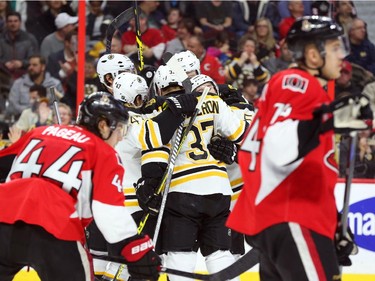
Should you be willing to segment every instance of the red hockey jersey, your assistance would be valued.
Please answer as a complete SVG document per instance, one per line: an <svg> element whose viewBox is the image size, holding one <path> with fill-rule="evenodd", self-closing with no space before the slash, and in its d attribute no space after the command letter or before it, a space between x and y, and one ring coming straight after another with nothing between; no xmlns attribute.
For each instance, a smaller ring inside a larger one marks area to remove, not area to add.
<svg viewBox="0 0 375 281"><path fill-rule="evenodd" d="M275 224L286 222L295 222L321 234L333 238L336 225L336 208L334 194L334 189L337 178L337 164L334 159L334 140L332 131L319 135L319 146L312 150L303 157L299 157L299 143L298 125L301 120L312 120L314 109L325 103L331 102L327 94L321 86L316 78L304 71L295 69L289 69L274 75L267 85L259 101L259 109L243 142L239 154L239 161L245 183L244 188L227 223L228 227L240 232L250 235L254 235Z"/></svg>
<svg viewBox="0 0 375 281"><path fill-rule="evenodd" d="M225 78L224 69L220 62L217 58L210 55L206 53L201 61L200 69L202 74L206 75L210 77L218 84L224 84L225 82Z"/></svg>
<svg viewBox="0 0 375 281"><path fill-rule="evenodd" d="M122 182L124 170L114 149L92 133L77 126L57 126L40 127L31 131L7 149L0 151L0 156L12 154L16 156L6 182L0 185L0 222L13 223L20 220L30 224L39 225L59 239L84 242L84 229L94 217L99 228L109 243L116 243L137 233L136 225L124 206L124 196L122 190Z"/></svg>

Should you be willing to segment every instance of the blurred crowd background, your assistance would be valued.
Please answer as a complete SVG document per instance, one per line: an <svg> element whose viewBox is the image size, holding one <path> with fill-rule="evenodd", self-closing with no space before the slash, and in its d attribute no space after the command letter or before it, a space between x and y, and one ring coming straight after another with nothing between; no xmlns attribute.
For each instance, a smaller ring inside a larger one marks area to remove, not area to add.
<svg viewBox="0 0 375 281"><path fill-rule="evenodd" d="M364 93L370 98L372 108L375 112L375 46L369 39L366 22L357 12L354 1L303 1L299 0L285 1L210 1L137 1L141 12L139 20L144 48L143 55L147 67L158 67L165 52L174 53L189 49L201 60L201 72L213 78L218 84L227 83L241 90L244 97L256 106L263 87L274 73L293 66L292 57L284 40L289 28L298 17L315 14L331 17L345 29L347 46L350 52L343 65L341 76L334 82L334 97ZM0 0L0 149L15 142L22 134L38 126L57 123L51 103L52 99L49 88L54 86L59 105L59 111L63 124L74 124L77 92L78 1L12 1ZM96 64L101 55L105 53L105 37L107 28L114 18L133 5L134 1L86 1L85 95L104 89L96 72ZM359 133L354 177L375 179L375 133L369 130ZM112 37L111 52L127 54L137 65L138 60L134 20L130 20ZM337 142L340 176L344 176L347 168L348 136L338 136ZM375 5L369 0L367 5Z"/></svg>

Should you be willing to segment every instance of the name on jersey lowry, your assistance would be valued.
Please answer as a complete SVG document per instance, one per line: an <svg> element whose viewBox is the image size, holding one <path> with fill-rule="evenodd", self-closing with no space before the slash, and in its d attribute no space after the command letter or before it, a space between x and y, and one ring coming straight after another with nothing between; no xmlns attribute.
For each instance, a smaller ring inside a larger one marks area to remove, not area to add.
<svg viewBox="0 0 375 281"><path fill-rule="evenodd" d="M44 130L42 134L45 135L58 137L69 140L72 140L79 143L83 143L89 140L90 138L84 134L75 130L72 129L49 126Z"/></svg>
<svg viewBox="0 0 375 281"><path fill-rule="evenodd" d="M217 101L213 101L209 100L207 101L206 101L202 104L201 111L198 115L202 115L211 113L219 113L219 106Z"/></svg>

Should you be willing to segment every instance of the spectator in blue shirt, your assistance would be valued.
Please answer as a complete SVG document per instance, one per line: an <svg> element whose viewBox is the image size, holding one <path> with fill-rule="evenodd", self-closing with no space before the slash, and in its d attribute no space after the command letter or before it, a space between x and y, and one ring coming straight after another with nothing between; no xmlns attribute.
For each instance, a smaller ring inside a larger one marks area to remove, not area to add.
<svg viewBox="0 0 375 281"><path fill-rule="evenodd" d="M375 75L375 45L368 39L367 34L367 29L366 24L363 20L359 18L354 18L352 24L349 29L350 53L346 59L352 63L358 64L374 75Z"/></svg>

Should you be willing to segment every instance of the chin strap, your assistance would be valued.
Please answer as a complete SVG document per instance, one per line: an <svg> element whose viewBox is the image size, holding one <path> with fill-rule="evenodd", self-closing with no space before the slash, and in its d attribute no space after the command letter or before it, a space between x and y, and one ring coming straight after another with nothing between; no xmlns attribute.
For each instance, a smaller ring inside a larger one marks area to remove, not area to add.
<svg viewBox="0 0 375 281"><path fill-rule="evenodd" d="M117 123L115 124L113 124L109 126L110 130L109 136L106 138L104 138L102 134L99 132L101 138L105 141L109 139L112 135L112 134L115 129L117 125Z"/></svg>

